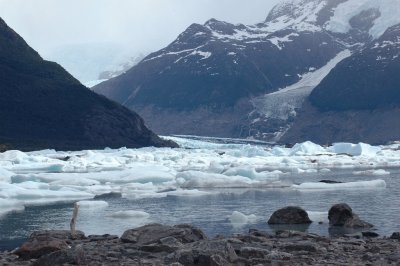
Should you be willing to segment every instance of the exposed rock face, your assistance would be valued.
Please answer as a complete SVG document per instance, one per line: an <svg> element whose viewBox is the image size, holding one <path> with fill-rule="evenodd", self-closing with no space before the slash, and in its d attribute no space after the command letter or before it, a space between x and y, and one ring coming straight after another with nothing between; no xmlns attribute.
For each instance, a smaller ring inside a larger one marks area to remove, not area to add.
<svg viewBox="0 0 400 266"><path fill-rule="evenodd" d="M328 217L330 225L335 226L342 226L350 228L370 228L374 226L362 220L355 214L353 212L350 206L344 203L340 203L342 204L337 204L331 207L331 208L328 213Z"/></svg>
<svg viewBox="0 0 400 266"><path fill-rule="evenodd" d="M124 147L163 146L174 146L173 142L167 142L159 138L144 125L143 119L133 112L88 90L56 63L45 61L16 33L0 18L0 144L6 144L8 148L23 150L30 150L50 148L68 150L75 150L101 148L109 147L114 148Z"/></svg>
<svg viewBox="0 0 400 266"><path fill-rule="evenodd" d="M297 207L289 206L278 210L274 212L268 221L268 224L308 224L313 222L310 220L306 211L299 207Z"/></svg>

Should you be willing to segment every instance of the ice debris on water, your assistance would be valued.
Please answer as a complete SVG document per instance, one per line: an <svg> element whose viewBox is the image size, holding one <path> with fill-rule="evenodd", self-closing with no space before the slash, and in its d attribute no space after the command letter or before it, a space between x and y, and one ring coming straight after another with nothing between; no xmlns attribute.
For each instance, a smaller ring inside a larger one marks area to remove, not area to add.
<svg viewBox="0 0 400 266"><path fill-rule="evenodd" d="M390 175L385 169L400 166L400 151L397 144L382 146L373 146L366 144L337 143L329 147L325 147L309 142L297 144L290 148L279 146L269 146L264 143L214 143L206 141L175 137L168 137L180 144L181 148L177 149L151 147L139 149L113 149L67 152L48 150L31 152L11 151L0 153L0 214L14 210L23 210L24 206L39 204L50 204L63 201L73 202L80 201L82 206L93 208L105 207L106 203L91 201L87 203L81 202L93 199L95 195L118 191L125 197L131 199L173 196L179 197L198 196L210 193L209 188L279 188L309 190L316 189L337 189L382 188L386 185L384 180L363 181L363 176L380 175ZM354 169L356 177L348 177L344 184L303 184L293 186L282 178L288 175L300 175L328 173L337 169ZM355 178L361 182L354 182Z"/></svg>

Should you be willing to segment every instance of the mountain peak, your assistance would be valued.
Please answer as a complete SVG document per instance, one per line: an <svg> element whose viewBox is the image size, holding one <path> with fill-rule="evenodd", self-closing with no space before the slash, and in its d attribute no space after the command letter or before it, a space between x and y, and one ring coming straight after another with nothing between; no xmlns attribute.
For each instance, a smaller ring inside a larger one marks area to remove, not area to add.
<svg viewBox="0 0 400 266"><path fill-rule="evenodd" d="M310 29L310 25L315 26L314 30L326 30L334 33L345 34L352 30L368 33L374 39L378 38L390 27L400 23L400 17L397 13L400 8L400 0L304 0L284 0L273 8L269 14L265 22L268 28L275 30L281 30L286 28L303 29Z"/></svg>

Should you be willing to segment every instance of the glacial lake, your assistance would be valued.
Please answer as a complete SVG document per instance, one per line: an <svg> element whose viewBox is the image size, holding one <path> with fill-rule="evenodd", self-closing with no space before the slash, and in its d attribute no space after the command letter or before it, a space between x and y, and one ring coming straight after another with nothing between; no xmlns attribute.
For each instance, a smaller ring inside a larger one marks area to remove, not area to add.
<svg viewBox="0 0 400 266"><path fill-rule="evenodd" d="M329 147L323 147L310 142L301 143L289 148L255 141L203 138L169 137L181 145L180 149L160 148L87 150L71 152L48 150L31 152L9 151L0 154L0 249L9 249L21 244L34 230L57 229L68 229L75 201L80 205L76 228L87 234L112 234L121 235L124 231L150 223L158 223L171 225L187 223L197 226L209 236L224 235L247 232L251 228L273 232L280 229L301 230L323 235L351 233L330 229L327 217L328 210L333 204L347 202L361 218L375 225L375 231L384 236L400 230L398 207L400 203L400 143L383 146L373 146L366 144L337 143ZM273 211L286 206L299 206L305 209L314 222L306 227L271 227L266 223ZM123 197L104 201L93 201L93 196L111 192L121 193ZM319 180L328 180L344 182L340 184L323 184Z"/></svg>
<svg viewBox="0 0 400 266"><path fill-rule="evenodd" d="M328 235L336 232L330 231L326 213L333 204L344 202L348 203L361 218L375 225L375 229L381 236L388 235L395 231L400 231L400 215L398 207L400 203L400 171L396 169L387 169L392 174L381 177L386 183L386 188L327 190L300 191L289 188L253 189L228 188L224 189L205 189L210 194L194 196L173 196L132 199L123 198L108 200L108 207L91 209L81 209L78 216L77 229L84 231L87 235L94 234L115 234L120 235L126 230L150 223L159 223L172 225L182 223L190 223L200 228L211 237L219 234L228 235L234 233L247 232L250 227L271 232L280 229L303 230L322 235ZM9 212L0 218L0 249L12 248L20 244L35 230L52 229L68 229L73 209L73 201L49 205L27 206L24 211ZM314 222L308 227L292 228L270 227L266 222L272 213L279 208L292 205L300 206L309 212L311 218ZM359 180L360 176L353 176L354 169L333 171L322 174L293 174L285 178L295 183L314 182L324 179L342 181ZM125 210L140 210L148 213L149 217L112 217L113 213ZM255 214L255 218L235 224L229 219L234 211L248 215ZM361 178L365 180L376 179L375 175Z"/></svg>

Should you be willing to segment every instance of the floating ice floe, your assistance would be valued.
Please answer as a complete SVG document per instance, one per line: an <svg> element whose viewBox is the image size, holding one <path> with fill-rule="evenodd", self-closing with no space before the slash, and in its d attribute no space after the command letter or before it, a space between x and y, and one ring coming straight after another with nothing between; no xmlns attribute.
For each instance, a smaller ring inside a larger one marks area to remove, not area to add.
<svg viewBox="0 0 400 266"><path fill-rule="evenodd" d="M78 201L77 204L78 205L80 209L98 209L107 208L109 204L107 202L103 201Z"/></svg>
<svg viewBox="0 0 400 266"><path fill-rule="evenodd" d="M150 217L150 214L147 213L143 211L131 210L127 210L125 211L119 211L115 212L110 215L109 216L113 218L126 219L146 219Z"/></svg>
<svg viewBox="0 0 400 266"><path fill-rule="evenodd" d="M353 173L354 175L358 175L375 176L379 176L390 175L390 172L383 169L380 169L376 170L370 170L358 171L354 171Z"/></svg>
<svg viewBox="0 0 400 266"><path fill-rule="evenodd" d="M386 182L381 179L377 179L379 180L365 181L348 182L344 183L335 183L311 182L303 183L299 185L292 185L292 188L300 190L330 190L353 189L379 189L386 188Z"/></svg>
<svg viewBox="0 0 400 266"><path fill-rule="evenodd" d="M328 222L328 212L314 211L307 211L307 213L311 221L316 222Z"/></svg>
<svg viewBox="0 0 400 266"><path fill-rule="evenodd" d="M228 218L231 223L233 227L242 227L248 224L251 224L256 222L257 220L257 216L253 214L249 215L246 215L242 213L237 211L233 211L233 212Z"/></svg>

